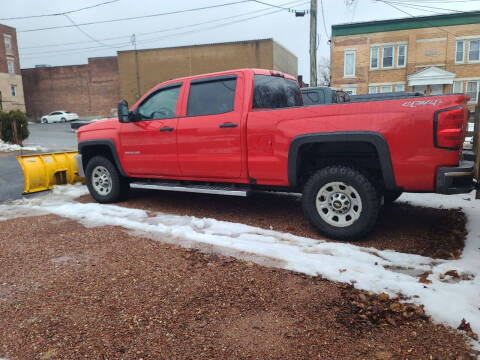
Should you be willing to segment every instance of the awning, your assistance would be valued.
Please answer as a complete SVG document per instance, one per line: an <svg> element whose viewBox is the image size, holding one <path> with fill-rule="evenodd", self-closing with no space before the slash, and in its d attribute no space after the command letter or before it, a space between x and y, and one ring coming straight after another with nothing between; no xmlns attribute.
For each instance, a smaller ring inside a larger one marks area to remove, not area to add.
<svg viewBox="0 0 480 360"><path fill-rule="evenodd" d="M452 73L434 66L424 69L408 76L408 82L409 86L429 85L452 84L455 77L455 73Z"/></svg>

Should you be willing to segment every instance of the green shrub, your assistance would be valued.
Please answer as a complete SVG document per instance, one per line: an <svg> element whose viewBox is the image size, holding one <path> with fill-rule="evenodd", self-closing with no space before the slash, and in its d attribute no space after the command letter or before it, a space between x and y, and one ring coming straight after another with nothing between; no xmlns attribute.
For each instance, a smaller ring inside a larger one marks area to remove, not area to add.
<svg viewBox="0 0 480 360"><path fill-rule="evenodd" d="M12 110L8 112L4 112L0 111L0 139L6 142L14 144L16 143L21 145L23 141L29 136L28 123L28 119L25 113L24 113L19 110ZM17 134L17 139L15 139L13 128L14 124L16 124Z"/></svg>

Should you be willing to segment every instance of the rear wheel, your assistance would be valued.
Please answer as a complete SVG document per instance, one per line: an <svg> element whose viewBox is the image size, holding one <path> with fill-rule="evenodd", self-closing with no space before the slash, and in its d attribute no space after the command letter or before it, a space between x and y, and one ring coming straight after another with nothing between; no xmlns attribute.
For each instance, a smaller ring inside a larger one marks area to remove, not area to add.
<svg viewBox="0 0 480 360"><path fill-rule="evenodd" d="M316 172L305 184L302 200L304 213L315 228L325 235L334 239L347 240L354 240L362 238L372 230L377 221L380 205L376 189L373 184L367 177L357 170L347 166L338 165L324 168Z"/></svg>
<svg viewBox="0 0 480 360"><path fill-rule="evenodd" d="M116 202L125 198L128 193L129 188L129 184L127 180L123 178L113 163L107 158L100 156L94 156L88 163L86 169L86 182L90 193L94 199L101 203L109 203Z"/></svg>
<svg viewBox="0 0 480 360"><path fill-rule="evenodd" d="M67 122L66 121L66 119L65 118L61 118L60 122L63 123Z"/></svg>

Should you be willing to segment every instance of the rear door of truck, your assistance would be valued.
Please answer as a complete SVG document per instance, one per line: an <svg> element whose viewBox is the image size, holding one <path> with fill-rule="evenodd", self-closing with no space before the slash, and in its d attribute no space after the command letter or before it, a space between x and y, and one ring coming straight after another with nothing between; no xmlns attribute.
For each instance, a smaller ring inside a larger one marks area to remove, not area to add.
<svg viewBox="0 0 480 360"><path fill-rule="evenodd" d="M242 72L235 72L227 75L213 76L190 80L187 97L184 105L185 116L179 119L177 139L178 147L178 158L182 176L200 178L225 178L234 179L240 177L242 170L242 154L241 131L244 93L244 77Z"/></svg>

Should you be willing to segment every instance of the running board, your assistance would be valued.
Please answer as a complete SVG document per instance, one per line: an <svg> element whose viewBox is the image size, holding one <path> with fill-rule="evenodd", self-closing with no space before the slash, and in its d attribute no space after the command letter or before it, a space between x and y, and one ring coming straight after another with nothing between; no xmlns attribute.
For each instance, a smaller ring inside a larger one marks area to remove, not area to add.
<svg viewBox="0 0 480 360"><path fill-rule="evenodd" d="M224 195L244 197L248 196L248 189L243 189L235 186L227 185L223 186L199 185L185 185L178 183L165 183L155 182L151 183L147 182L144 183L140 182L135 182L130 184L130 188L172 191L183 192L198 193L211 194Z"/></svg>

